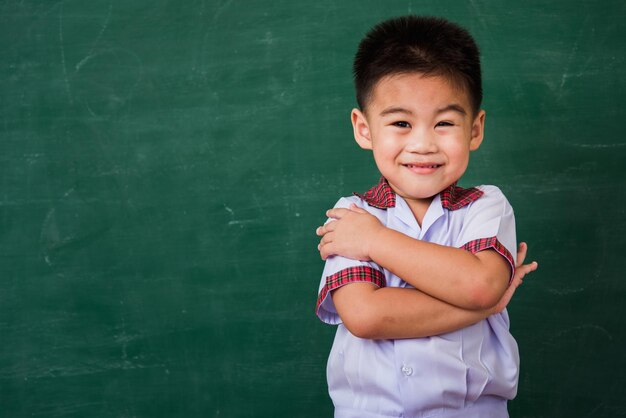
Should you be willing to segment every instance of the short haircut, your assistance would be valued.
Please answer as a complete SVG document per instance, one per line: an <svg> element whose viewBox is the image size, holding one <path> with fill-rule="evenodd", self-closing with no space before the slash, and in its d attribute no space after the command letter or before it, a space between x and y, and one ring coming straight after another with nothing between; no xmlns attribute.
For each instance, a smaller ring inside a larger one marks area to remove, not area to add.
<svg viewBox="0 0 626 418"><path fill-rule="evenodd" d="M482 86L479 48L467 30L442 18L409 15L384 21L372 28L360 42L354 61L353 70L357 102L361 110L365 110L376 83L386 76L409 73L422 73L427 76L442 76L466 91L474 114L479 111L482 100Z"/></svg>

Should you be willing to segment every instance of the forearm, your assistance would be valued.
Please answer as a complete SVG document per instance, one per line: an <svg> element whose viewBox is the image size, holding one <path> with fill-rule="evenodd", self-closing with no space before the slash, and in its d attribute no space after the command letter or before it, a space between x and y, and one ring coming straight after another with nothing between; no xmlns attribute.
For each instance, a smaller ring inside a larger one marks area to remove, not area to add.
<svg viewBox="0 0 626 418"><path fill-rule="evenodd" d="M417 240L399 232L388 228L383 228L377 236L377 240L372 240L369 253L372 260L421 291L433 297L462 308L471 309L486 308L495 305L506 288L506 280L501 279L511 273L504 259L496 260L502 257L493 251L486 251L478 256L465 250ZM489 256L494 263L488 266L485 261Z"/></svg>
<svg viewBox="0 0 626 418"><path fill-rule="evenodd" d="M476 323L492 314L493 310L471 310L459 308L432 297L416 289L387 287L379 289L371 285L355 283L337 289L332 296L340 316L345 326L354 334L362 338L373 339L393 339L418 338L437 335L457 330Z"/></svg>

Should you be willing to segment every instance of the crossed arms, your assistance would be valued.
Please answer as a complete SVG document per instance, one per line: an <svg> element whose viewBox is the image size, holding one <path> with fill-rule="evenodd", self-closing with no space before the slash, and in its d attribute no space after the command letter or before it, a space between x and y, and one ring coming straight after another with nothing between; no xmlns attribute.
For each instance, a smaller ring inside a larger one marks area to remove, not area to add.
<svg viewBox="0 0 626 418"><path fill-rule="evenodd" d="M510 267L504 258L494 250L486 250L473 254L464 250L416 240L382 225L377 218L362 209L354 206L348 209L335 208L326 213L334 220L317 229L317 234L322 237L318 248L323 259L336 255L358 260L373 261L416 288L378 287L369 283L350 283L332 291L333 302L342 321L348 330L358 337L372 339L388 339L417 338L436 335L464 328L503 310L508 304L524 276L537 268L537 263L523 264L527 250L525 242L519 245L515 274L509 283Z"/></svg>

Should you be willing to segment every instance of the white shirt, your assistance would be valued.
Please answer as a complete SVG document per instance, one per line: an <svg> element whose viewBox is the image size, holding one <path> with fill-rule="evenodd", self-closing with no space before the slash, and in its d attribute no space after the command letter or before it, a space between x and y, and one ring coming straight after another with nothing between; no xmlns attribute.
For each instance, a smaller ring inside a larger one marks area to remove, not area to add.
<svg viewBox="0 0 626 418"><path fill-rule="evenodd" d="M379 286L412 287L401 279L373 262L363 262L337 256L327 259L320 285L317 312L320 319L326 323L339 325L328 362L327 375L330 395L335 406L335 418L414 417L507 417L506 400L516 397L519 369L519 356L516 342L509 332L509 317L505 311L463 329L433 337L398 340L369 340L355 337L342 325L329 292L343 285L357 281L373 282ZM452 185L433 199L420 228L406 201L394 193L385 180L380 183L365 194L340 199L335 207L348 207L353 203L377 217L385 226L420 240L466 249L475 253L489 248L494 249L509 261L513 272L516 253L515 221L512 208L500 190L494 186L481 186L468 190Z"/></svg>

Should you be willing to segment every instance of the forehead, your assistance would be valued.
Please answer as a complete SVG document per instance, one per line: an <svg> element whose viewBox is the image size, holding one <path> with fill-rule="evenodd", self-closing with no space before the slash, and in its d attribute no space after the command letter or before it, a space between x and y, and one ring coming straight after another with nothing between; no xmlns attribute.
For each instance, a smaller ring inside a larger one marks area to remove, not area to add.
<svg viewBox="0 0 626 418"><path fill-rule="evenodd" d="M402 73L382 77L374 86L367 105L367 109L376 113L391 106L397 106L409 109L418 113L430 112L455 104L463 108L467 114L471 114L470 100L466 89L448 78L443 76L427 75L419 73Z"/></svg>

